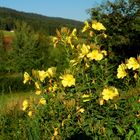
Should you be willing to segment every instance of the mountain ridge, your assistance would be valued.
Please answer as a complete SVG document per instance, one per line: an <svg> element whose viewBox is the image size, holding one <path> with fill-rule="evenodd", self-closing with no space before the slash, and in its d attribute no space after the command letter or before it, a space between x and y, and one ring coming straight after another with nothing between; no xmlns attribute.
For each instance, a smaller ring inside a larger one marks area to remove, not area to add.
<svg viewBox="0 0 140 140"><path fill-rule="evenodd" d="M7 30L11 30L11 28L13 28L15 20L22 21L23 21L30 25L35 31L38 30L43 31L45 30L49 32L50 33L55 31L57 27L58 28L59 28L63 26L66 26L70 28L81 28L83 26L83 22L76 20L63 18L61 17L52 17L36 13L33 13L20 11L13 9L5 7L0 7L0 28L5 28L1 26L4 24L6 24L7 28Z"/></svg>

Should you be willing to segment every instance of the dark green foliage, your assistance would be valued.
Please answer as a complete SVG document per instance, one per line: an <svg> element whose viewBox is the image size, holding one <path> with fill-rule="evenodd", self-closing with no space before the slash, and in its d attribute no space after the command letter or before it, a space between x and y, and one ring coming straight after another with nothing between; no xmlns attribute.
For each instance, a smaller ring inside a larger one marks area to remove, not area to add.
<svg viewBox="0 0 140 140"><path fill-rule="evenodd" d="M10 74L1 73L0 76L0 94L1 94L5 93L3 94L10 93L20 91L27 91L32 89L34 88L30 85L27 85L29 86L23 84L23 76L20 72L20 74L17 74L13 73L15 74L9 73Z"/></svg>
<svg viewBox="0 0 140 140"><path fill-rule="evenodd" d="M49 50L48 49L49 52L48 59L48 63L49 64L45 65L50 67L53 66L57 67L57 71L60 72L61 71L62 72L68 65L67 61L66 60L66 53L63 47L64 46L59 45L61 46L58 46L55 48L52 46L48 48Z"/></svg>
<svg viewBox="0 0 140 140"><path fill-rule="evenodd" d="M97 7L90 9L91 18L94 19L96 19L103 23L107 29L106 33L108 36L107 42L103 45L111 52L109 53L115 53L114 57L117 56L117 59L130 57L131 56L135 56L140 53L140 44L139 39L138 39L140 35L139 26L139 16L140 6L134 0L130 1L121 0L117 0L114 2L108 2L98 7Z"/></svg>
<svg viewBox="0 0 140 140"><path fill-rule="evenodd" d="M17 140L24 140L28 139L33 140L33 139L35 140L33 136L34 134L32 133L33 129L31 125L30 127L31 124L27 118L25 114L25 113L20 110L17 109L17 107L15 107L12 109L6 114L2 116L0 116L0 139L3 140L14 140L12 139Z"/></svg>
<svg viewBox="0 0 140 140"><path fill-rule="evenodd" d="M13 49L11 53L11 57L13 69L16 71L28 71L33 69L37 69L41 64L40 65L42 58L41 51L43 52L44 51L39 49L41 49L39 42L40 44L38 34L33 33L30 28L26 23L18 23L17 26L15 33L15 38L14 38L12 46L13 46Z"/></svg>

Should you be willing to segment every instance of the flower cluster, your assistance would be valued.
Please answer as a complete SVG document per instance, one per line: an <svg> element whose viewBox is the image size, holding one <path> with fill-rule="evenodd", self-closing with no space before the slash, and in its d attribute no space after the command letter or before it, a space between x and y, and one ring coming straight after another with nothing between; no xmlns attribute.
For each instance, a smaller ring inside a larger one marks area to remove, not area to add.
<svg viewBox="0 0 140 140"><path fill-rule="evenodd" d="M56 73L56 67L52 67L45 70L33 70L30 76L26 71L24 74L24 79L23 83L34 83L35 89L35 94L38 95L37 101L33 101L36 107L34 108L29 100L25 100L23 103L23 111L27 110L30 117L35 113L36 108L37 108L48 103L47 97L50 95L50 98L58 98L59 95L62 94L59 98L68 111L75 106L75 110L78 115L86 111L84 105L88 102L92 102L93 99L100 99L100 105L102 105L109 100L111 100L115 97L119 95L117 88L113 86L109 86L107 82L104 84L104 74L108 73L108 71L103 69L105 65L106 67L106 62L105 58L107 54L106 50L101 49L101 45L97 38L101 35L103 35L105 39L107 36L105 33L106 29L102 23L95 21L89 22L85 21L85 25L83 29L82 28L82 33L89 32L89 37L91 37L93 41L80 41L77 37L77 31L75 28L71 32L69 28L63 27L60 31L56 29L57 36L53 38L54 48L58 44L65 47L64 48L68 57L68 65L70 66L61 73ZM118 77L126 76L126 71L125 64L122 64L118 69L119 72ZM126 66L129 68L134 68L139 67L131 60ZM101 90L98 90L96 85L99 83L100 80L100 85ZM74 43L75 40L79 41L78 45ZM54 130L54 138L56 135L57 130ZM93 88L94 90L95 93L93 93ZM127 65L132 65L130 66L132 67L128 66ZM102 92L98 92L102 90Z"/></svg>
<svg viewBox="0 0 140 140"><path fill-rule="evenodd" d="M41 97L36 99L37 100L30 98L32 99L26 100L24 100L22 106L22 110L27 111L28 111L28 116L32 117L33 113L34 111L35 113L35 109L33 105L31 104L37 104L37 106L44 105L46 104L46 100L44 96L48 89L50 90L50 87L52 87L52 82L51 85L49 80L53 79L54 75L55 77L56 71L56 67L51 67L46 70L47 71L41 70L32 70L32 75L30 76L26 71L24 74L24 80L23 82L24 84L28 82L30 83L33 82L35 86L35 94ZM42 84L46 82L47 80L49 84L47 85L50 85L43 88ZM56 84L55 87L56 89Z"/></svg>
<svg viewBox="0 0 140 140"><path fill-rule="evenodd" d="M54 45L55 48L59 42L60 44L61 42L65 44L68 44L72 47L70 48L74 48L74 45L72 44L72 40L77 40L78 39L76 33L77 35L77 30L75 27L72 32L70 31L71 30L66 27L62 27L60 31L58 30L56 30L57 36L58 37L54 37L52 38Z"/></svg>
<svg viewBox="0 0 140 140"><path fill-rule="evenodd" d="M30 103L27 99L23 101L22 105L22 109L23 111L28 110L28 116L31 117L32 117L33 113L33 110L29 108L31 108L31 101Z"/></svg>
<svg viewBox="0 0 140 140"><path fill-rule="evenodd" d="M93 29L98 31L103 30L103 31L106 30L106 29L102 23L98 22L95 20L94 20L90 23L86 21L85 22L84 21L85 25L82 31L82 32L89 31L87 30Z"/></svg>
<svg viewBox="0 0 140 140"><path fill-rule="evenodd" d="M89 58L89 60L94 60L99 61L103 59L103 57L107 55L107 52L104 50L101 51L98 47L99 46L94 45L94 47L91 46L93 45L87 45L83 44L80 49L79 52L79 58L81 58L81 59L85 57Z"/></svg>
<svg viewBox="0 0 140 140"><path fill-rule="evenodd" d="M140 64L138 60L139 59L133 58L135 57L131 57L125 62L127 63L124 63L120 64L117 70L117 76L120 80L120 77L122 79L127 76L128 72L127 73L127 69L133 69L131 70L136 71L140 68ZM136 72L134 75L134 78L136 78Z"/></svg>

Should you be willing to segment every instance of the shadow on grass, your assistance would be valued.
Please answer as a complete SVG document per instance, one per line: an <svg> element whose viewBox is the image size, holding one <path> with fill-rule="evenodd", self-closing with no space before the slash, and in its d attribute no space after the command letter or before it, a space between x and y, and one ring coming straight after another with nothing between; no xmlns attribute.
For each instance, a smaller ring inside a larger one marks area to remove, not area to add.
<svg viewBox="0 0 140 140"><path fill-rule="evenodd" d="M85 133L78 133L80 134L76 134L67 139L68 140L92 140L92 138L91 137L86 135Z"/></svg>

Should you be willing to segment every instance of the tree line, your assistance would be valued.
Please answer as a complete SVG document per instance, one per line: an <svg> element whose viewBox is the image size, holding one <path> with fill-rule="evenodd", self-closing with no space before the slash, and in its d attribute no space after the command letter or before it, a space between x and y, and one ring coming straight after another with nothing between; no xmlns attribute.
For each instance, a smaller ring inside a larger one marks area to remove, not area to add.
<svg viewBox="0 0 140 140"><path fill-rule="evenodd" d="M106 3L99 5L101 6L91 8L89 11L90 16L91 14L91 19L98 20L104 24L106 28L107 28L106 33L108 36L108 37L104 45L105 48L112 53L114 53L114 58L117 57L117 61L118 60L130 57L131 56L136 56L140 54L140 8L140 1L138 0L116 0L113 2L107 1Z"/></svg>
<svg viewBox="0 0 140 140"><path fill-rule="evenodd" d="M75 28L75 27L79 29L82 27L83 23L79 21L68 19L63 18L51 17L41 15L33 13L27 13L14 10L9 8L1 7L0 8L0 29L3 30L11 30L15 28L15 22L19 21L20 22L24 21L25 22L32 27L32 29L36 32L41 32L45 33L49 35L55 34L56 27L57 28L59 28L63 26L66 26L70 28Z"/></svg>

